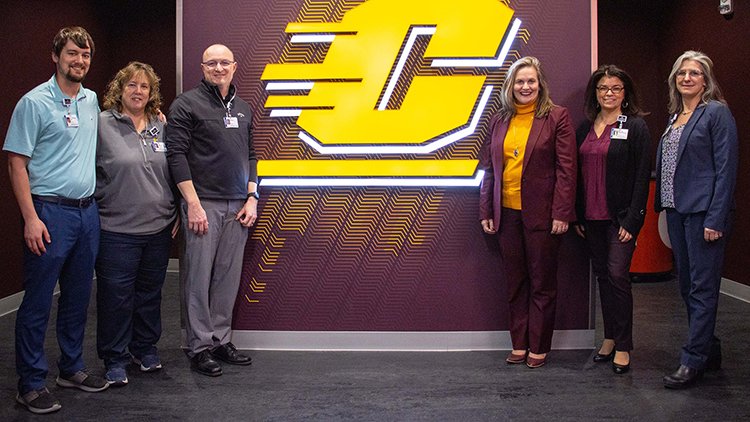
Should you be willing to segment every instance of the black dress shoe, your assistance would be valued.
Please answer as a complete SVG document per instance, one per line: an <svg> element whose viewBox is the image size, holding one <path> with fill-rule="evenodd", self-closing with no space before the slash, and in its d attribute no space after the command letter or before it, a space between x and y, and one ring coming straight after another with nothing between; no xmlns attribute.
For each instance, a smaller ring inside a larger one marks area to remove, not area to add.
<svg viewBox="0 0 750 422"><path fill-rule="evenodd" d="M252 359L248 356L237 351L236 347L230 342L216 348L211 351L211 354L216 358L222 361L230 364L239 365L249 365L252 363Z"/></svg>
<svg viewBox="0 0 750 422"><path fill-rule="evenodd" d="M620 375L624 374L628 372L630 368L630 364L621 365L614 362L612 362L612 368L614 373Z"/></svg>
<svg viewBox="0 0 750 422"><path fill-rule="evenodd" d="M222 366L215 360L214 360L211 354L208 350L204 350L191 358L191 369L194 371L204 375L213 377L222 375Z"/></svg>
<svg viewBox="0 0 750 422"><path fill-rule="evenodd" d="M664 386L670 389L681 389L689 387L701 378L703 374L702 370L691 368L684 365L681 365L674 373L667 375L663 378Z"/></svg>
<svg viewBox="0 0 750 422"><path fill-rule="evenodd" d="M615 354L615 351L613 347L613 350L608 354L603 354L597 353L593 358L593 362L599 363L604 362L606 362L612 360Z"/></svg>

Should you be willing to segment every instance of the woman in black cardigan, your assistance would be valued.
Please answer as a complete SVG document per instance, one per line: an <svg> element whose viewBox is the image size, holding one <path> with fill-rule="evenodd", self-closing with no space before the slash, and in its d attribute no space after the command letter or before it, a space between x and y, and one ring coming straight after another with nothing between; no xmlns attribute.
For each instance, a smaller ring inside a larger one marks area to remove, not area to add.
<svg viewBox="0 0 750 422"><path fill-rule="evenodd" d="M603 65L592 74L585 93L585 112L589 121L578 130L577 139L579 154L579 182L577 200L578 223L575 227L577 233L586 240L591 258L593 271L599 286L604 326L604 342L594 358L595 362L612 361L613 372L624 375L630 369L630 352L633 347L632 334L633 304L629 270L637 236L644 222L650 171L650 135L638 104L632 79L622 70L612 65Z"/></svg>

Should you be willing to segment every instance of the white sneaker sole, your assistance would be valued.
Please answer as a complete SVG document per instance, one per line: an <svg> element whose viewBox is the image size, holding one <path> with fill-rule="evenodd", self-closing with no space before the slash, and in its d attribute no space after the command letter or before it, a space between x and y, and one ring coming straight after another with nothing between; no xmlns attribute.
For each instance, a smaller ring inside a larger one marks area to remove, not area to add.
<svg viewBox="0 0 750 422"><path fill-rule="evenodd" d="M128 384L128 379L121 380L115 381L109 380L105 378L106 381L110 386L115 387L119 387L124 386Z"/></svg>
<svg viewBox="0 0 750 422"><path fill-rule="evenodd" d="M133 357L132 361L137 365L139 365L139 368L141 372L154 372L159 370L162 369L162 364L160 363L152 367L148 367L144 366L140 360L134 357Z"/></svg>
<svg viewBox="0 0 750 422"><path fill-rule="evenodd" d="M30 403L25 402L23 398L17 393L16 401L25 407L31 412L35 414L45 414L54 412L60 410L62 406L58 403L54 404L52 407L43 409L34 407L29 404Z"/></svg>

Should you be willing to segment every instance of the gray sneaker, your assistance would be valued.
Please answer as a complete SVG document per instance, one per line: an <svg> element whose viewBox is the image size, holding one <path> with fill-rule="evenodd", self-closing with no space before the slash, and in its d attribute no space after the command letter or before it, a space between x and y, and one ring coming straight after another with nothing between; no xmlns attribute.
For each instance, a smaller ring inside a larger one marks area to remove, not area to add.
<svg viewBox="0 0 750 422"><path fill-rule="evenodd" d="M58 386L69 388L76 388L88 392L99 392L105 390L109 387L109 383L104 378L89 374L83 370L68 377L63 377L63 375L59 375L56 380Z"/></svg>
<svg viewBox="0 0 750 422"><path fill-rule="evenodd" d="M23 395L17 393L16 401L27 408L31 412L37 414L43 414L55 412L61 409L61 404L49 391L45 386L43 389L30 391Z"/></svg>

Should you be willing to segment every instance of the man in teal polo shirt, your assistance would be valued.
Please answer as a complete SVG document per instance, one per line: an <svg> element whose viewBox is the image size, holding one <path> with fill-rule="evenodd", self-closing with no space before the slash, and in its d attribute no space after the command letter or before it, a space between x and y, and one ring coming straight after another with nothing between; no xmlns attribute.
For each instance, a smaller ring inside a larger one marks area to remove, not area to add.
<svg viewBox="0 0 750 422"><path fill-rule="evenodd" d="M44 341L55 286L59 280L60 292L57 317L57 337L61 352L58 362L59 374L56 380L57 386L77 388L89 392L99 392L109 387L104 379L87 373L82 358L82 348L95 259L99 241L99 222L97 206L92 197L95 186L95 156L97 129L98 103L95 92L82 87L81 83L88 71L94 50L93 40L86 30L79 26L60 29L53 41L52 59L56 66L56 73L50 80L36 87L21 98L13 113L3 149L7 152L12 187L24 220L24 299L17 312L15 333L16 364L19 377L17 401L34 413L47 413L59 410L61 405L45 386L48 366L44 351Z"/></svg>

